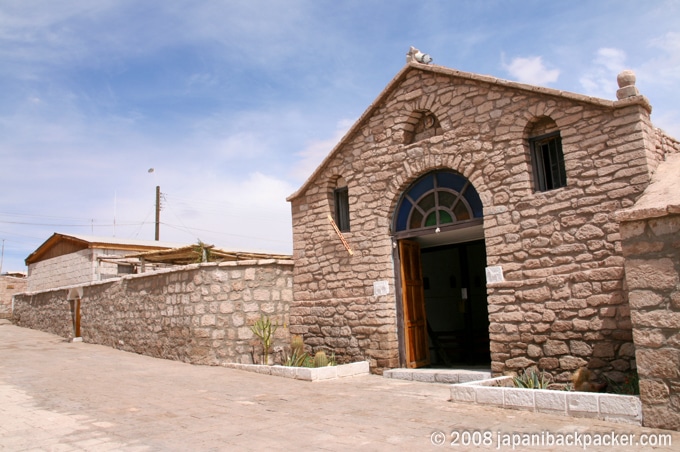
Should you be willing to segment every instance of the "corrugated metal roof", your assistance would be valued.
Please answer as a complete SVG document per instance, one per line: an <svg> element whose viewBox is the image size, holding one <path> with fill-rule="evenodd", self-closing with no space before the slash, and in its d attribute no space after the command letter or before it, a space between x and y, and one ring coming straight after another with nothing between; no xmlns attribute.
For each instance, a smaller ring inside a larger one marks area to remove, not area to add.
<svg viewBox="0 0 680 452"><path fill-rule="evenodd" d="M70 234L54 233L32 253L25 259L26 265L40 261L43 256L52 248L60 242L66 242L77 243L86 248L103 248L133 251L140 251L164 249L175 248L187 245L181 244L157 241L95 236L76 234Z"/></svg>
<svg viewBox="0 0 680 452"><path fill-rule="evenodd" d="M185 265L193 263L198 263L206 261L217 262L267 259L286 260L293 260L291 255L234 251L228 251L216 248L211 245L201 246L197 244L178 248L144 252L131 254L124 257L129 258L138 258L151 263L157 263L177 265ZM206 257L203 256L203 250L206 250Z"/></svg>

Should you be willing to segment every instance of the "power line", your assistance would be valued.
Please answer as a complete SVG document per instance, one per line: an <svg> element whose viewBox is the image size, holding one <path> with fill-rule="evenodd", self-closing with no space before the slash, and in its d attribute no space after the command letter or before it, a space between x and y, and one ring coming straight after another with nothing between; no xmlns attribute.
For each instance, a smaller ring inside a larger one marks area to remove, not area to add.
<svg viewBox="0 0 680 452"><path fill-rule="evenodd" d="M68 224L46 223L34 223L28 222L10 221L6 221L0 220L0 224L15 224L19 225L42 226L72 227L85 227L89 228L93 226L100 227L110 227L114 225L114 223L101 223L73 224ZM120 223L116 222L115 225L118 226L136 226L141 224L139 222L129 223Z"/></svg>
<svg viewBox="0 0 680 452"><path fill-rule="evenodd" d="M211 233L226 236L244 238L262 241L274 242L279 243L288 243L287 241L258 237L248 236L223 232L209 230L197 228L180 227L176 225L169 224L161 222L162 225L169 227L176 230L189 233L193 233L197 231Z"/></svg>

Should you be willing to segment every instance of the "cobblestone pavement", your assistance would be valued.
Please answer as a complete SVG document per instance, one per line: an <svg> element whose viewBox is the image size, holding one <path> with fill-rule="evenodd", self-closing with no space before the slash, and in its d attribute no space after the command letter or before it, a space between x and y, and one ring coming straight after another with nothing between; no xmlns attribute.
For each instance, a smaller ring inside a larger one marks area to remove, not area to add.
<svg viewBox="0 0 680 452"><path fill-rule="evenodd" d="M678 450L680 434L594 420L572 418L450 403L448 385L393 380L375 376L364 376L324 382L305 382L217 367L196 366L138 355L86 343L69 343L57 336L19 327L0 320L0 450L17 451L92 451L351 450L478 450L489 449L512 450L512 446L501 444L514 433L543 435L544 445L537 447L517 446L515 450ZM647 434L651 440L659 440L658 434L671 435L673 445L646 449L637 444ZM573 446L546 446L548 435L562 435L578 443ZM596 434L607 435L599 438L615 445L583 448L587 435L597 440ZM629 436L634 434L632 446L621 445ZM437 446L432 443L444 439L445 445Z"/></svg>

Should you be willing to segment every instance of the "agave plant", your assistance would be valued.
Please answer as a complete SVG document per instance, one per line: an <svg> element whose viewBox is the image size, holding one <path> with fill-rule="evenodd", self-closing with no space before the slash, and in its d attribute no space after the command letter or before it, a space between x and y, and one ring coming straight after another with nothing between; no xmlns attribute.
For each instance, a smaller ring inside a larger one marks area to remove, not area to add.
<svg viewBox="0 0 680 452"><path fill-rule="evenodd" d="M298 349L292 349L291 354L287 356L283 365L290 367L311 367L311 357L305 352Z"/></svg>
<svg viewBox="0 0 680 452"><path fill-rule="evenodd" d="M521 374L513 378L513 382L515 387L527 389L547 389L552 380L552 376L544 371L539 371L536 369L532 368L522 372Z"/></svg>

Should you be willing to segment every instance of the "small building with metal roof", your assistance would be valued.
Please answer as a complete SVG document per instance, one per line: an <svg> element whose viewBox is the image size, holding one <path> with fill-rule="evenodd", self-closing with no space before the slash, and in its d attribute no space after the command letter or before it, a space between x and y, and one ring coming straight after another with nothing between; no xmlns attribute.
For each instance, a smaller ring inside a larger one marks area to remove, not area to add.
<svg viewBox="0 0 680 452"><path fill-rule="evenodd" d="M166 242L73 234L54 233L32 253L24 260L28 267L27 290L31 292L98 281L135 272L136 269L132 262L122 258L132 253L166 250L183 246L179 244Z"/></svg>

